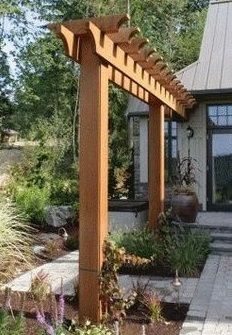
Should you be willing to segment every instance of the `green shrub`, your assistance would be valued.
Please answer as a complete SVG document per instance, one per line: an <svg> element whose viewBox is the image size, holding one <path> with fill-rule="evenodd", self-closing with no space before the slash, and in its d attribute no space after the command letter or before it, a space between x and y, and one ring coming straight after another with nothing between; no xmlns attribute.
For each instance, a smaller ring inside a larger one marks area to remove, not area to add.
<svg viewBox="0 0 232 335"><path fill-rule="evenodd" d="M134 230L129 232L124 232L126 233L121 232L115 233L111 235L111 239L114 240L118 247L121 248L123 247L128 254L133 254L140 257L149 259L158 257L158 255L160 251L159 243L157 242L156 241L154 236L152 232L147 228L143 228L143 229Z"/></svg>
<svg viewBox="0 0 232 335"><path fill-rule="evenodd" d="M9 279L13 273L21 268L30 266L33 260L33 254L31 246L32 242L32 234L34 231L29 227L25 221L25 219L11 203L6 201L0 200L0 253L1 257L0 266L0 284L2 280Z"/></svg>
<svg viewBox="0 0 232 335"><path fill-rule="evenodd" d="M49 199L50 193L49 189L45 187L41 188L35 185L29 186L24 185L20 185L15 188L13 199L15 199L14 200L21 210L25 212L30 219L35 222L42 222L44 219L44 209L49 203Z"/></svg>
<svg viewBox="0 0 232 335"><path fill-rule="evenodd" d="M10 315L4 310L0 310L0 334L3 335L24 335L28 332L26 332L25 319L22 317L16 317L13 319L11 315Z"/></svg>
<svg viewBox="0 0 232 335"><path fill-rule="evenodd" d="M96 325L98 326L91 324L88 320L82 328L75 329L77 330L73 333L76 335L113 335L114 333L111 329L107 328L104 324Z"/></svg>
<svg viewBox="0 0 232 335"><path fill-rule="evenodd" d="M177 269L180 275L184 275L188 276L197 275L199 271L200 266L203 265L209 253L210 249L210 237L207 233L203 232L180 232L179 234L173 235L173 240L170 239L168 244L166 246L167 256L167 260L169 265L173 272Z"/></svg>
<svg viewBox="0 0 232 335"><path fill-rule="evenodd" d="M67 249L72 251L73 250L78 250L79 248L79 238L76 236L68 236L66 243L65 241L65 246Z"/></svg>

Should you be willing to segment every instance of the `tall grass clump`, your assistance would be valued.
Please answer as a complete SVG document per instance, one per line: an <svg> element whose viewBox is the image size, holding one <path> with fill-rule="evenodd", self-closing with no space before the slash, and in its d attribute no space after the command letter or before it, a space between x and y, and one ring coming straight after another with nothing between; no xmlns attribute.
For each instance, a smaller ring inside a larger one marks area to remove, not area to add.
<svg viewBox="0 0 232 335"><path fill-rule="evenodd" d="M126 253L149 259L157 257L160 251L159 245L155 239L154 234L147 228L137 229L132 231L124 232L119 232L113 233L109 238L116 243L117 247L125 249Z"/></svg>
<svg viewBox="0 0 232 335"><path fill-rule="evenodd" d="M204 263L210 251L210 245L211 239L208 233L202 232L190 232L179 233L177 236L173 236L172 241L167 248L167 257L170 267L174 273L176 269L178 270L180 275L191 276L198 275L199 269Z"/></svg>
<svg viewBox="0 0 232 335"><path fill-rule="evenodd" d="M5 281L10 279L14 274L23 269L29 268L33 261L32 242L33 242L32 233L34 233L33 229L27 224L24 217L18 210L11 202L0 199L0 284L4 283Z"/></svg>

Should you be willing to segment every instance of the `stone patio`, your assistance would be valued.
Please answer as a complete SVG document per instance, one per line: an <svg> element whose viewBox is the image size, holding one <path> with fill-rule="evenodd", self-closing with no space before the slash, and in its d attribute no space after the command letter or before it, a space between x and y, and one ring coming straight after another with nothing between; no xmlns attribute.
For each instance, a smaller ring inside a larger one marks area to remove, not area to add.
<svg viewBox="0 0 232 335"><path fill-rule="evenodd" d="M227 226L232 228L232 213L230 212L199 212L196 222L200 225L206 226L210 225L215 226Z"/></svg>
<svg viewBox="0 0 232 335"><path fill-rule="evenodd" d="M74 287L75 281L78 275L78 267L79 253L78 251L74 251L52 262L45 264L25 273L8 283L6 286L10 287L13 291L24 292L29 290L31 280L40 270L49 275L52 291L57 294L60 294L61 277L63 281L64 294L72 297L75 293ZM173 278L167 278L143 276L138 276L120 275L119 278L120 284L126 295L138 282L143 285L148 284L149 288L155 290L163 301L172 302L178 302L177 293L173 288L171 284ZM190 303L194 294L198 282L198 278L181 278L182 285L179 298L181 303Z"/></svg>

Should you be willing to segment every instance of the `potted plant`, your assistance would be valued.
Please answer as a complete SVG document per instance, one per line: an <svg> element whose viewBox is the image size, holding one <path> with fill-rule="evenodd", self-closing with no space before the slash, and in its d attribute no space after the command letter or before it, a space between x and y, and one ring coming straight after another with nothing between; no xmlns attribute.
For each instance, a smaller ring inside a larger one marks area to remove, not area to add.
<svg viewBox="0 0 232 335"><path fill-rule="evenodd" d="M196 193L194 189L194 185L196 184L195 174L196 164L196 160L189 156L181 160L178 158L176 178L176 184L173 191L172 204L172 214L174 219L180 221L184 222L191 223L195 222L198 212L199 205L198 200Z"/></svg>

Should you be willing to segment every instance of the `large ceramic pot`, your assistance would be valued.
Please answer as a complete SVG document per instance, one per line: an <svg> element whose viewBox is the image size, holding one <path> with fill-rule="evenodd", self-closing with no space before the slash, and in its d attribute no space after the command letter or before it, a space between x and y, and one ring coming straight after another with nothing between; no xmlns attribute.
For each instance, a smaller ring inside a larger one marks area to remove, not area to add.
<svg viewBox="0 0 232 335"><path fill-rule="evenodd" d="M172 202L172 213L174 220L180 221L182 222L193 223L197 220L196 219L198 212L199 205L197 196L194 192L188 193L183 193L179 192L181 193L176 193L173 195Z"/></svg>

